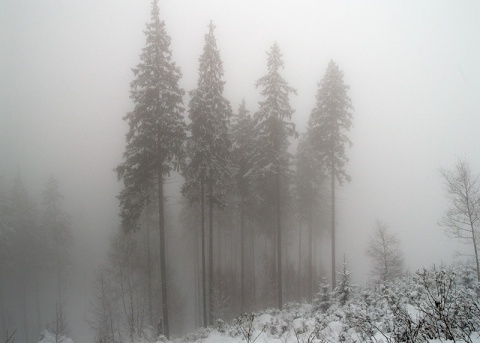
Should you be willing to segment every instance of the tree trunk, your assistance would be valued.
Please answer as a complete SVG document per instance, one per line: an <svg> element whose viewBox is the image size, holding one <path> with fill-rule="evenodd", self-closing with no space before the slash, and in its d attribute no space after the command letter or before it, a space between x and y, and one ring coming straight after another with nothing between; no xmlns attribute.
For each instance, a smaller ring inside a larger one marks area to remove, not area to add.
<svg viewBox="0 0 480 343"><path fill-rule="evenodd" d="M194 231L193 247L194 255L194 264L193 271L194 275L195 305L195 327L200 326L201 310L200 301L201 297L200 293L201 291L201 287L199 287L200 282L200 271L199 273L200 266L200 262L201 258L199 255L199 234L197 228Z"/></svg>
<svg viewBox="0 0 480 343"><path fill-rule="evenodd" d="M213 209L214 205L213 200L213 181L210 175L209 182L209 324L213 324L214 316L214 279L213 250Z"/></svg>
<svg viewBox="0 0 480 343"><path fill-rule="evenodd" d="M160 161L158 168L157 180L158 182L158 203L159 225L159 229L160 261L161 290L162 305L163 327L163 333L168 340L169 336L169 330L168 309L167 286L166 258L165 239L164 205L163 182L163 166Z"/></svg>
<svg viewBox="0 0 480 343"><path fill-rule="evenodd" d="M244 201L242 196L240 207L240 232L241 238L240 236L241 246L240 250L241 258L240 256L241 262L241 298L241 313L243 314L245 311L245 265L244 261L245 257L245 235L244 228L245 224L244 211Z"/></svg>
<svg viewBox="0 0 480 343"><path fill-rule="evenodd" d="M21 284L22 292L22 307L23 321L24 335L24 339L26 343L30 341L29 336L28 314L27 303L27 289L26 291L27 284L25 274L24 276L24 282L22 286Z"/></svg>
<svg viewBox="0 0 480 343"><path fill-rule="evenodd" d="M335 249L335 174L332 165L331 176L331 207L332 205L331 214L331 224L332 244L332 290L335 289L336 283L336 272Z"/></svg>
<svg viewBox="0 0 480 343"><path fill-rule="evenodd" d="M253 223L250 223L251 227L251 248L252 254L251 252L252 260L251 259L252 266L251 264L252 270L252 281L251 279L252 285L252 304L256 304L256 284L255 263L255 227ZM251 309L254 310L254 308Z"/></svg>
<svg viewBox="0 0 480 343"><path fill-rule="evenodd" d="M151 254L150 239L151 213L151 209L150 204L147 204L146 211L145 241L147 272L146 271L147 294L147 298L146 300L148 304L148 321L149 325L153 325L153 305L152 282L152 267Z"/></svg>
<svg viewBox="0 0 480 343"><path fill-rule="evenodd" d="M480 267L478 254L476 238L475 233L475 229L472 223L472 221L470 218L471 222L472 238L474 249L476 266L477 276L477 282L480 281Z"/></svg>
<svg viewBox="0 0 480 343"><path fill-rule="evenodd" d="M201 246L202 262L202 292L203 314L203 322L204 328L208 326L207 306L206 285L206 267L205 236L205 221L204 190L204 183L202 180L201 187L201 240L202 248Z"/></svg>
<svg viewBox="0 0 480 343"><path fill-rule="evenodd" d="M37 328L36 326L37 331L38 333L41 329L42 321L41 317L40 300L39 282L39 278L36 272L35 274L34 289L35 293L36 311Z"/></svg>
<svg viewBox="0 0 480 343"><path fill-rule="evenodd" d="M277 290L278 294L277 296L278 304L278 308L282 309L283 304L282 293L282 263L281 230L281 221L280 190L280 177L278 171L275 176L275 195L276 201L275 199L276 205L276 237L277 243L276 241L277 249Z"/></svg>
<svg viewBox="0 0 480 343"><path fill-rule="evenodd" d="M314 223L312 209L310 209L309 217L308 240L309 240L308 245L308 300L311 304L312 301L313 295L313 239L313 227Z"/></svg>
<svg viewBox="0 0 480 343"><path fill-rule="evenodd" d="M0 278L0 331L0 337L2 337L6 332L6 327L5 316L6 318L5 311L4 299L3 288L4 290L3 284L3 280L4 279ZM1 269L0 270L1 273L2 271L2 275L5 275Z"/></svg>
<svg viewBox="0 0 480 343"><path fill-rule="evenodd" d="M300 218L299 228L299 232L298 251L298 299L300 303L302 300L302 294L301 279L301 275L302 267L301 269L302 256L302 252L301 248L302 244L302 221Z"/></svg>

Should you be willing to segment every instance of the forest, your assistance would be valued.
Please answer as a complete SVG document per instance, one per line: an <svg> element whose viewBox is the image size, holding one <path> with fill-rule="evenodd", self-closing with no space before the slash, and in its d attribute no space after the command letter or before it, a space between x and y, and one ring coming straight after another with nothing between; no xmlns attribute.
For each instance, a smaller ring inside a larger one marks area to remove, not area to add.
<svg viewBox="0 0 480 343"><path fill-rule="evenodd" d="M248 74L254 90L240 94L223 58L225 37L215 19L204 23L196 56L188 54L195 71L176 62L176 41L181 35L169 35L169 19L162 10L162 1L151 0L148 20L141 31L143 43L131 52L137 56L129 66L130 79L121 86L129 88L122 111L114 116L122 139L116 141L117 154L99 154L109 132L98 127L100 143L89 150L87 136L72 145L84 146L83 154L98 153L96 163L84 164L82 154L69 155L68 161L77 167L75 180L64 176L65 168L39 162L41 173L32 178L35 167L23 169L21 163L0 170L0 342L57 343L89 342L102 343L215 342L369 342L480 341L480 264L478 252L480 229L480 176L475 158L463 150L432 163L423 161L429 156L403 158L402 150L391 149L392 159L373 162L372 180L365 182L363 166L374 160L376 150L366 151L362 159L354 153L358 144L361 150L377 129L374 125L366 131L364 105L347 58L324 58L319 75L310 85L310 98L300 106L294 100L300 91L290 81L301 67L288 62L292 47L277 39L266 43L263 55L249 55L264 67ZM427 176L413 176L414 187L406 186L413 170L427 163L432 171ZM389 179L376 178L381 169L392 171ZM99 183L79 183L81 173ZM416 216L425 218L421 223L408 228ZM60 141L54 141L55 149L66 150ZM9 133L0 144L14 142ZM384 142L375 140L372 146L382 149ZM99 186L108 179L115 187ZM422 193L423 188L433 189L428 197ZM52 168L43 181L43 169ZM48 161L45 150L38 159ZM399 137L386 130L394 142ZM458 128L464 139L471 137ZM393 184L399 187L389 196ZM399 136L409 143L409 135ZM467 79L458 65L465 84Z"/></svg>

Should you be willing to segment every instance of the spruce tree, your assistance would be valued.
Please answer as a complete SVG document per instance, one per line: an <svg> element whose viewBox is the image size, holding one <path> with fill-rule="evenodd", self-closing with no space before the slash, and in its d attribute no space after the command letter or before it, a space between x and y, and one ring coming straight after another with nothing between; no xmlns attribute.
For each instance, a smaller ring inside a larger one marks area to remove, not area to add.
<svg viewBox="0 0 480 343"><path fill-rule="evenodd" d="M63 196L61 195L58 180L52 175L47 182L43 194L43 211L41 220L41 224L48 236L48 241L50 256L53 262L53 269L55 273L57 290L57 302L60 303L64 300L63 295L66 279L67 268L71 263L71 257L70 253L73 243L73 237L71 229L69 216L62 210L62 202Z"/></svg>
<svg viewBox="0 0 480 343"><path fill-rule="evenodd" d="M241 312L245 313L245 303L246 299L245 290L245 220L248 204L248 198L250 194L251 179L247 174L252 166L251 153L253 149L254 140L253 133L253 121L249 112L246 108L246 104L245 99L243 99L236 114L232 118L231 132L233 148L232 152L235 171L235 176L236 188L238 193L240 216L240 233L241 239L240 246L241 261L240 265L241 281Z"/></svg>
<svg viewBox="0 0 480 343"><path fill-rule="evenodd" d="M134 109L123 118L129 125L129 130L126 136L126 146L124 154L124 162L117 167L118 178L123 181L124 187L119 196L123 228L129 230L136 229L139 217L147 204L152 201L151 189L155 188L157 192L160 241L160 264L163 322L163 334L169 338L166 267L164 201L164 177L177 167L183 155L182 150L186 136L182 102L184 91L180 88L178 83L181 77L181 72L172 59L172 54L170 48L171 38L167 35L164 22L159 19L158 0L152 0L151 21L145 26L146 44L140 56L140 62L133 70L135 78L131 83L131 98L134 103Z"/></svg>
<svg viewBox="0 0 480 343"><path fill-rule="evenodd" d="M318 158L316 149L312 143L311 134L311 130L307 129L307 132L301 136L297 150L296 159L295 186L297 198L297 205L301 223L304 221L308 224L308 252L307 267L308 283L307 287L308 293L308 300L311 301L313 294L313 277L314 273L313 258L313 247L315 243L314 235L315 215L319 212L320 200L320 190L324 177L324 172L321 161Z"/></svg>
<svg viewBox="0 0 480 343"><path fill-rule="evenodd" d="M330 286L327 282L327 280L324 276L319 286L319 291L316 296L313 302L313 306L312 310L315 312L319 311L323 313L324 313L329 309L332 304L332 298L331 300L332 295L331 293Z"/></svg>
<svg viewBox="0 0 480 343"><path fill-rule="evenodd" d="M346 261L344 256L344 260L342 266L342 270L338 273L340 277L337 283L336 287L333 292L334 297L341 306L343 306L352 298L355 286L352 284L350 275L351 275L350 271L348 270Z"/></svg>
<svg viewBox="0 0 480 343"><path fill-rule="evenodd" d="M277 304L280 309L283 305L282 292L282 253L281 249L282 219L281 213L283 209L281 189L289 170L291 156L288 152L288 137L297 136L294 125L291 121L291 117L294 112L289 103L289 94L297 92L289 86L279 72L284 66L278 43L274 43L267 55L267 62L268 72L256 82L256 87L262 87L261 94L264 99L259 102L260 108L254 115L255 129L254 165L254 172L257 179L266 183L270 180L274 180L268 190L272 196L274 204L274 219L275 225L277 294Z"/></svg>
<svg viewBox="0 0 480 343"><path fill-rule="evenodd" d="M336 281L335 242L335 185L336 179L341 186L344 180L350 181L350 177L345 173L345 165L348 160L345 149L345 145L351 145L351 142L345 133L352 127L352 109L351 100L347 93L350 87L343 82L343 73L333 61L330 61L325 74L319 84L319 88L316 97L316 106L312 111L309 124L313 143L317 150L330 178L331 184L331 226L332 248L332 288L335 287Z"/></svg>
<svg viewBox="0 0 480 343"><path fill-rule="evenodd" d="M205 36L205 43L203 52L199 59L199 75L197 88L190 93L191 97L189 105L189 117L191 121L189 127L191 134L187 147L189 162L185 169L185 175L186 181L182 190L183 194L193 201L200 201L201 205L202 221L201 225L202 231L203 304L204 318L204 325L207 326L206 299L205 288L206 290L205 240L204 226L205 218L204 208L205 188L207 188L209 211L209 229L208 274L209 308L210 325L213 321L214 279L213 252L213 212L215 203L221 207L224 205L225 185L231 176L230 148L231 144L228 129L228 123L232 112L229 101L223 96L224 84L223 78L224 72L222 63L214 34L215 26L210 22L208 32Z"/></svg>

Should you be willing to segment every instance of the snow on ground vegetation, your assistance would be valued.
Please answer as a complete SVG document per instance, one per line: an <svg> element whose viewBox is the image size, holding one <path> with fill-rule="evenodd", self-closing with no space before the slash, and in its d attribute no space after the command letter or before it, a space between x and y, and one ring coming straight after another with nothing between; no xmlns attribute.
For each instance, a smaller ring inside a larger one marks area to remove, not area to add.
<svg viewBox="0 0 480 343"><path fill-rule="evenodd" d="M176 341L214 343L227 342L317 343L324 342L439 342L479 342L480 320L479 287L473 269L463 267L454 269L426 269L387 284L377 284L370 287L362 288L344 284L344 290L338 288L333 292L325 292L326 287L322 287L313 304L302 304L292 303L286 304L282 310L272 309L257 313L241 315L229 324L219 320L213 327L202 328Z"/></svg>
<svg viewBox="0 0 480 343"><path fill-rule="evenodd" d="M337 288L331 293L326 285L322 285L312 304L287 303L282 309L269 309L256 313L244 314L227 323L218 318L213 326L201 328L183 337L172 339L176 343L237 343L241 342L300 343L373 342L377 343L410 342L459 342L480 343L480 289L475 271L470 267L458 267L454 268L437 268L425 269L388 283L378 283L362 289L351 284L347 273L340 274ZM165 337L154 338L150 335L140 334L141 338L130 339L124 342L102 341L100 343L166 343ZM40 343L55 342L47 331ZM73 343L70 339L63 343Z"/></svg>

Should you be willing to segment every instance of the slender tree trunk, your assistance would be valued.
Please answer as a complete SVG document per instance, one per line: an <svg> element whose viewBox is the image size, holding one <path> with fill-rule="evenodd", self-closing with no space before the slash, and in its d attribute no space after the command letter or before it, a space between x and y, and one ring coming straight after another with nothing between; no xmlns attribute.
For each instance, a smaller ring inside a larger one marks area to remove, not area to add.
<svg viewBox="0 0 480 343"><path fill-rule="evenodd" d="M313 257L313 273L314 271L313 283L314 287L319 284L320 280L320 276L319 278L320 272L320 266L318 250L319 241L318 237L319 237L318 231L320 230L315 230L313 234L313 249L312 253ZM317 291L315 287L314 292Z"/></svg>
<svg viewBox="0 0 480 343"><path fill-rule="evenodd" d="M474 226L473 225L472 219L470 217L470 223L472 234L472 238L474 249L476 266L477 276L477 281L480 281L480 268L478 252Z"/></svg>
<svg viewBox="0 0 480 343"><path fill-rule="evenodd" d="M22 292L22 307L23 319L24 337L25 343L29 342L30 341L29 336L28 313L27 306L27 289L26 291L27 284L25 274L24 276L24 282L22 286L21 284Z"/></svg>
<svg viewBox="0 0 480 343"><path fill-rule="evenodd" d="M201 185L201 242L202 248L201 246L202 262L202 293L203 315L203 326L206 327L208 326L207 306L206 275L206 256L205 245L206 241L205 236L205 214L204 197L205 199L204 192L204 183L202 180Z"/></svg>
<svg viewBox="0 0 480 343"><path fill-rule="evenodd" d="M37 327L37 331L40 331L41 329L42 322L41 317L40 300L39 281L38 275L35 275L35 279L34 283L35 283L34 287L35 291L36 311Z"/></svg>
<svg viewBox="0 0 480 343"><path fill-rule="evenodd" d="M240 207L240 232L241 238L240 236L241 246L240 250L241 258L240 256L241 264L241 313L243 314L245 311L245 255L245 232L244 228L245 224L244 211L244 200L242 196Z"/></svg>
<svg viewBox="0 0 480 343"><path fill-rule="evenodd" d="M209 324L213 324L214 318L214 279L213 250L213 209L214 205L213 200L213 181L210 175L209 182Z"/></svg>
<svg viewBox="0 0 480 343"><path fill-rule="evenodd" d="M300 302L302 299L302 294L301 279L301 275L302 267L301 269L302 257L302 252L301 248L302 244L302 221L300 218L299 228L299 232L298 251L298 298Z"/></svg>
<svg viewBox="0 0 480 343"><path fill-rule="evenodd" d="M200 272L199 274L201 256L200 258L199 253L199 234L197 228L194 231L193 249L194 253L194 265L193 269L194 274L195 306L195 327L200 326L201 310L200 302L201 294L200 296L201 288L199 285L201 281L200 280Z"/></svg>
<svg viewBox="0 0 480 343"><path fill-rule="evenodd" d="M253 300L252 304L256 304L256 287L255 260L255 227L253 223L251 223L251 244L252 254L251 252L252 260L251 259L252 267L252 288L253 286L252 293L252 300Z"/></svg>
<svg viewBox="0 0 480 343"><path fill-rule="evenodd" d="M165 230L164 209L163 172L163 166L160 161L158 168L157 175L158 187L158 199L159 229L160 261L161 289L163 324L163 333L168 340L169 337L169 330L168 309L167 286L166 258Z"/></svg>
<svg viewBox="0 0 480 343"><path fill-rule="evenodd" d="M331 214L331 225L332 245L332 291L335 287L336 285L336 272L335 249L335 174L332 165L331 176L331 207L332 205Z"/></svg>
<svg viewBox="0 0 480 343"><path fill-rule="evenodd" d="M313 295L313 227L314 225L312 209L310 209L309 217L308 240L309 240L308 245L308 300L311 304L312 301Z"/></svg>
<svg viewBox="0 0 480 343"><path fill-rule="evenodd" d="M277 294L278 307L280 310L283 306L282 289L282 258L281 235L281 217L280 194L280 176L277 170L275 177L275 182L276 214L276 237L277 243L276 241L277 249L277 284L278 290L277 288L278 296Z"/></svg>
<svg viewBox="0 0 480 343"><path fill-rule="evenodd" d="M3 284L4 280L3 278L0 278L0 331L0 337L4 337L3 336L6 332L5 311L4 296L3 292L4 288ZM0 268L0 272L1 272L3 277L6 274Z"/></svg>
<svg viewBox="0 0 480 343"><path fill-rule="evenodd" d="M388 275L388 268L387 253L387 249L385 241L385 238L382 234L382 240L384 245L383 249L384 261L384 270L385 268L383 279L384 283L387 279Z"/></svg>
<svg viewBox="0 0 480 343"><path fill-rule="evenodd" d="M151 221L151 209L150 204L147 204L146 211L145 241L147 272L146 271L147 294L147 298L146 300L148 304L148 321L149 325L153 325L153 306L152 283L152 271L151 250L150 243L151 237L150 239Z"/></svg>

